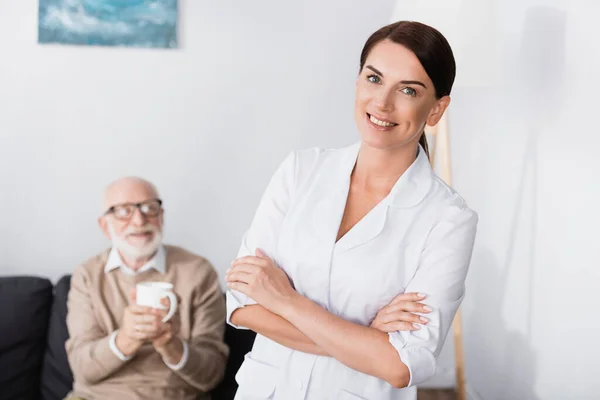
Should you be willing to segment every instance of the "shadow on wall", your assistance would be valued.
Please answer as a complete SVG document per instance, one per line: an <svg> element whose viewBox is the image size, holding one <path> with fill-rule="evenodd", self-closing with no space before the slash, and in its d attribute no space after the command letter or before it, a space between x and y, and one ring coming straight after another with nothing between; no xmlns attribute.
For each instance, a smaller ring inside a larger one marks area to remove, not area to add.
<svg viewBox="0 0 600 400"><path fill-rule="evenodd" d="M467 368L478 369L467 381L472 399L481 400L539 400L535 393L537 355L532 342L532 332L535 316L534 303L536 274L544 272L536 268L536 257L539 250L536 246L538 214L538 138L550 124L561 106L560 101L564 89L566 12L548 7L532 7L526 12L521 39L521 48L515 50L515 56L509 67L518 78L506 88L507 101L517 101L507 107L516 111L514 118L520 119L527 128L528 134L516 194L517 198L509 231L508 245L504 253L504 265L500 266L495 251L479 246L474 253L470 279L478 284L469 287L469 295L478 304L465 319ZM507 328L504 317L505 313L525 316L526 326L518 330ZM519 309L507 310L506 304L515 305L507 296L514 296L512 286L521 287ZM526 280L527 286L519 285L512 281L516 276ZM515 257L516 249L524 249L528 257Z"/></svg>
<svg viewBox="0 0 600 400"><path fill-rule="evenodd" d="M536 364L536 354L532 347L529 336L519 331L507 329L501 316L506 293L507 271L500 268L492 253L487 250L479 250L474 256L472 273L474 281L486 283L469 288L471 297L484 300L485 307L478 307L466 318L465 329L469 334L464 339L468 341L467 352L467 367L477 367L480 379L467 381L472 400L540 400L535 394Z"/></svg>

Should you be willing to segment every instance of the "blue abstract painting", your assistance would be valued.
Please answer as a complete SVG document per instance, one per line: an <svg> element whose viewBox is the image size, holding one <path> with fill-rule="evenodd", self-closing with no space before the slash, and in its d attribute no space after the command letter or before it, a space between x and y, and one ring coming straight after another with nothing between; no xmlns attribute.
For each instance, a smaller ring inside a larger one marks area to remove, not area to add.
<svg viewBox="0 0 600 400"><path fill-rule="evenodd" d="M38 39L39 43L52 43L84 45L123 46L159 48L177 48L177 0L39 0L39 22Z"/></svg>

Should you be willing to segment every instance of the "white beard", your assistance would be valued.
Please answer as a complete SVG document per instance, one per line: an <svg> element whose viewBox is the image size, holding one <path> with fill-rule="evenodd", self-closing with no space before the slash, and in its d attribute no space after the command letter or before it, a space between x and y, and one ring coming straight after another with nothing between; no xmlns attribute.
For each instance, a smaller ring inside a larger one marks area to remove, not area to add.
<svg viewBox="0 0 600 400"><path fill-rule="evenodd" d="M141 247L134 246L127 241L125 237L132 231L130 230L126 230L123 236L118 236L115 232L111 222L108 226L112 244L114 247L126 257L135 260L146 258L151 256L155 253L162 242L162 232L153 226L149 227L145 226L141 229L152 230L153 234L153 240Z"/></svg>

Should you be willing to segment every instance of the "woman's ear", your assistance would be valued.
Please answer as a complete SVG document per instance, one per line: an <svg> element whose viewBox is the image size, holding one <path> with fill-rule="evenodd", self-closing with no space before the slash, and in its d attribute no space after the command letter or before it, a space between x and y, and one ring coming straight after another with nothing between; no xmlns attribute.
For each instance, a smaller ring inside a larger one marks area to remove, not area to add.
<svg viewBox="0 0 600 400"><path fill-rule="evenodd" d="M428 116L426 123L429 126L435 126L440 120L450 103L451 99L449 96L444 96L438 100Z"/></svg>

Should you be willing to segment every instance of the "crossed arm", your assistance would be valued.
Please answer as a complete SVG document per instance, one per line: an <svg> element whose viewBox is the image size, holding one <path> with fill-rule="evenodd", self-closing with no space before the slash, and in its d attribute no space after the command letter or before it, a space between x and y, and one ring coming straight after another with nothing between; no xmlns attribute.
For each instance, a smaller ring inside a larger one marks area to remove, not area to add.
<svg viewBox="0 0 600 400"><path fill-rule="evenodd" d="M287 347L314 354L334 357L349 367L385 380L395 387L404 387L408 385L409 379L409 372L388 340L388 335L373 328L360 326L346 321L329 313L314 303L304 298L298 298L296 305L304 308L299 312L292 312L286 316L295 324L258 305L254 305L238 309L232 314L231 321L237 325L243 325ZM337 334L331 335L334 330Z"/></svg>
<svg viewBox="0 0 600 400"><path fill-rule="evenodd" d="M400 295L381 311L369 327L352 323L330 313L293 290L285 273L263 254L258 252L256 257L243 257L235 262L227 277L229 287L252 297L258 304L236 309L231 316L231 322L236 325L246 327L287 347L309 353L333 357L349 367L387 381L393 386L398 388L407 386L410 380L410 373L408 368L402 361L389 340L387 332L402 330L417 330L421 328L415 322L427 323L414 312L428 313L426 305L416 302L425 298L415 293L409 293Z"/></svg>
<svg viewBox="0 0 600 400"><path fill-rule="evenodd" d="M324 356L332 356L324 350L293 324L286 319L274 313L259 305L250 305L245 307L234 310L231 316L231 321L234 325L250 329L286 347L307 353ZM400 331L413 331L421 329L421 324L426 324L428 319L420 316L416 313L428 313L431 309L418 301L424 300L424 296L414 293L402 293L394 299L379 312L369 327L385 333Z"/></svg>

